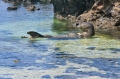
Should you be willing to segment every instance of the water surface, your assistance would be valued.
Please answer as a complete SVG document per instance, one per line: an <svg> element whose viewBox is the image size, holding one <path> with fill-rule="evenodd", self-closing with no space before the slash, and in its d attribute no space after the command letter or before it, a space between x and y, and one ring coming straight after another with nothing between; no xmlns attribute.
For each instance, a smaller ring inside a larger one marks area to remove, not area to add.
<svg viewBox="0 0 120 79"><path fill-rule="evenodd" d="M21 36L30 36L26 34L29 31L36 31L42 34L46 34L55 35L65 34L69 32L71 32L71 30L66 30L66 28L62 28L65 26L65 22L62 22L58 20L54 19L53 7L52 4L35 4L42 9L39 11L28 11L21 5L19 9L15 11L7 11L6 8L11 5L0 1L0 54L0 79L94 79L119 79L120 77L120 40L118 40L101 35L97 34L93 38L89 39L71 39L67 40L57 39L42 39L42 38L31 40L28 38L22 39Z"/></svg>

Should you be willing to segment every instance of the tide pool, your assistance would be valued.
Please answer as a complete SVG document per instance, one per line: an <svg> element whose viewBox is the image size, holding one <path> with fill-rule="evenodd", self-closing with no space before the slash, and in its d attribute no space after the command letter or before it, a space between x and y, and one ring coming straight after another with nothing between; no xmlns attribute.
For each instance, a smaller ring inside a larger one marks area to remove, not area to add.
<svg viewBox="0 0 120 79"><path fill-rule="evenodd" d="M26 33L29 31L36 31L42 34L59 35L68 33L72 31L72 32L77 30L72 30L66 29L66 23L62 21L57 20L54 18L53 5L51 4L38 4L40 3L34 4L42 9L39 11L33 11L35 12L27 11L22 5L15 11L7 11L7 7L11 5L12 4L5 3L1 1L0 2L0 54L0 79L119 79L120 77L120 40L118 39L109 38L109 36L105 36L100 34L96 34L93 38L89 39L67 39L69 40L55 39L41 38L30 40L32 39L26 38L21 38L21 36L26 36L31 37Z"/></svg>

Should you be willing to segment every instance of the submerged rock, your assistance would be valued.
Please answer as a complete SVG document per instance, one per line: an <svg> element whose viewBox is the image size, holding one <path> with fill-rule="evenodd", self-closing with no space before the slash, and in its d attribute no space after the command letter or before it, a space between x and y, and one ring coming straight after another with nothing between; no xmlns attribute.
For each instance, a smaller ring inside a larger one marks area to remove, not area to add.
<svg viewBox="0 0 120 79"><path fill-rule="evenodd" d="M17 6L11 6L6 9L8 10L17 10Z"/></svg>
<svg viewBox="0 0 120 79"><path fill-rule="evenodd" d="M30 11L40 10L40 8L38 8L34 5L31 5L26 8L26 9Z"/></svg>

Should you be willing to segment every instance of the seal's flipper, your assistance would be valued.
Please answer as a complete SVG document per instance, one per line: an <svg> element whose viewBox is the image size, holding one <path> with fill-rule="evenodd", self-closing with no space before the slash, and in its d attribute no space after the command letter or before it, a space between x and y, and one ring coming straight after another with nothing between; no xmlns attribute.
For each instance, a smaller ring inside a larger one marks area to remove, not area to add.
<svg viewBox="0 0 120 79"><path fill-rule="evenodd" d="M32 37L30 38L34 38L45 37L37 32L33 31L29 31L29 32L26 33L28 34Z"/></svg>

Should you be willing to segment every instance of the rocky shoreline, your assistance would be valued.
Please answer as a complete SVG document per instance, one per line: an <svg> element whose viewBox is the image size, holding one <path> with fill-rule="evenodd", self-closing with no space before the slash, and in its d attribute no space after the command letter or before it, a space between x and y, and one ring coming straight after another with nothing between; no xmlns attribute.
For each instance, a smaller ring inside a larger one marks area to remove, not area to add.
<svg viewBox="0 0 120 79"><path fill-rule="evenodd" d="M116 38L120 38L120 0L89 0L91 1L87 0L80 0L82 1L76 0L68 0L70 1L66 0L64 1L56 0L58 1L52 0L53 1L55 16L58 19L63 20L67 20L68 24L67 27L70 28L74 28L82 22L89 22L93 24L95 28L96 32L97 32L110 35L111 36ZM63 5L64 6L59 6L59 5Z"/></svg>
<svg viewBox="0 0 120 79"><path fill-rule="evenodd" d="M67 25L68 29L71 28L76 28L76 26L80 24L82 22L89 22L93 24L95 28L95 31L100 33L107 34L111 36L116 38L120 38L120 0L79 0L81 1L77 0L2 0L5 2L13 3L14 6L15 4L15 6L19 4L20 2L20 4L24 4L24 6L26 6L31 5L30 6L38 2L43 3L49 3L49 2L53 4L54 8L55 17L58 19L62 20L66 20L67 21ZM31 7L30 8L31 10Z"/></svg>

